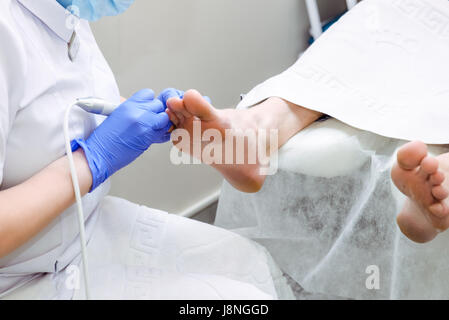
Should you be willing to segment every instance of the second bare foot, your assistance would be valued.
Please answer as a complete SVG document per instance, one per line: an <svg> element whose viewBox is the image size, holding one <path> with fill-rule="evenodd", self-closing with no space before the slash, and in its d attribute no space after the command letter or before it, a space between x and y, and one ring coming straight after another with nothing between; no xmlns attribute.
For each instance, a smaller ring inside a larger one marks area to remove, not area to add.
<svg viewBox="0 0 449 320"><path fill-rule="evenodd" d="M449 228L449 208L448 204L449 188L449 183L447 176L449 173L449 154L444 154L437 157L429 157L426 145L420 142L411 142L402 147L399 151L397 157L397 162L394 166L391 173L393 181L400 191L408 197L408 198L397 218L397 223L401 230L407 237L416 242L422 243L430 241L436 237L438 233L443 231Z"/></svg>

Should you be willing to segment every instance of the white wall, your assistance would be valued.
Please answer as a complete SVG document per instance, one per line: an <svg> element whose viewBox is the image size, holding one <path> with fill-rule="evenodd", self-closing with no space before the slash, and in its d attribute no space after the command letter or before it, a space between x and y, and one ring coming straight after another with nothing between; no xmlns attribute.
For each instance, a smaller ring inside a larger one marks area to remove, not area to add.
<svg viewBox="0 0 449 320"><path fill-rule="evenodd" d="M123 15L104 19L91 25L99 43L115 74L123 96L127 96L144 87L152 88L157 92L167 87L183 89L195 88L212 98L214 105L218 107L233 106L239 101L239 95L248 91L257 84L287 68L306 47L309 25L304 0L136 0L135 4ZM114 176L112 194L123 197L131 201L172 212L179 212L218 189L221 183L221 177L209 167L196 165L186 166L174 166L169 161L170 144L152 146L148 152L134 163ZM323 18L341 12L345 9L344 0L318 0Z"/></svg>

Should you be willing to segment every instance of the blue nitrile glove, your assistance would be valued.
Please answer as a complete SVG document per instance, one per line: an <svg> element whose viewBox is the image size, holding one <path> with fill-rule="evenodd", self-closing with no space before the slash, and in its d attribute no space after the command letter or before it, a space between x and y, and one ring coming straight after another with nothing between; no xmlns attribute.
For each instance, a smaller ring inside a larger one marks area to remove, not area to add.
<svg viewBox="0 0 449 320"><path fill-rule="evenodd" d="M171 134L167 132L171 126L168 115L166 114L164 104L159 100L154 98L154 91L145 89L138 92L118 107L86 140L78 139L72 141L72 150L74 151L81 147L84 151L87 160L92 173L93 181L91 192L111 176L115 172L131 163L145 151L154 143L161 143L169 141Z"/></svg>
<svg viewBox="0 0 449 320"><path fill-rule="evenodd" d="M177 97L181 99L183 98L185 92L183 91L172 88L168 88L166 89L165 89L159 94L158 99L162 102L165 107L167 107L166 103L170 98Z"/></svg>
<svg viewBox="0 0 449 320"><path fill-rule="evenodd" d="M163 104L166 109L167 107L167 101L171 98L176 97L182 99L183 99L183 97L185 92L183 91L172 88L168 88L164 90L159 94L158 98ZM211 103L211 99L209 97L205 96L203 97L210 103Z"/></svg>

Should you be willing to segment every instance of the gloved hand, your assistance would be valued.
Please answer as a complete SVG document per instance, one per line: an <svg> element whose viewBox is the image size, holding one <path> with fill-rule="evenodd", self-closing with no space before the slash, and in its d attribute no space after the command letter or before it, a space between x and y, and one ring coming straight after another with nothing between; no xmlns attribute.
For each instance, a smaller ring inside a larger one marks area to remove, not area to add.
<svg viewBox="0 0 449 320"><path fill-rule="evenodd" d="M168 89L164 89L159 95L158 98L163 104L166 109L167 107L167 101L171 98L176 97L182 99L183 99L184 93L184 91L179 90L172 88L166 88Z"/></svg>
<svg viewBox="0 0 449 320"><path fill-rule="evenodd" d="M72 141L72 150L74 151L81 147L84 151L87 160L92 173L93 181L91 192L118 170L131 163L145 151L154 143L161 143L169 141L170 135L168 131L172 124L168 116L165 112L164 104L159 100L154 98L154 91L145 89L138 92L118 107L86 140L78 139Z"/></svg>
<svg viewBox="0 0 449 320"><path fill-rule="evenodd" d="M183 99L184 93L186 92L172 88L168 88L164 90L159 94L158 98L163 104L166 109L167 107L167 101L171 98L176 97L182 99ZM211 103L211 99L209 97L205 96L204 98L210 103Z"/></svg>

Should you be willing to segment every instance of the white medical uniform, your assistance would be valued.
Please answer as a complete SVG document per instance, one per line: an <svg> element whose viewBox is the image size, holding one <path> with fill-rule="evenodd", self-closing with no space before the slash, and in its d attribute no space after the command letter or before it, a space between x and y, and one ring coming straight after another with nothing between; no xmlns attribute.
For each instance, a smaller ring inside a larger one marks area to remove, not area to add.
<svg viewBox="0 0 449 320"><path fill-rule="evenodd" d="M278 298L275 286L283 281L281 275L263 249L239 236L221 229L133 204L121 199L108 197L109 183L107 182L83 198L90 261L92 294L96 298ZM94 96L119 103L119 93L113 74L101 53L86 21L79 21L79 25L55 0L1 0L0 5L0 41L2 45L0 52L0 183L3 190L21 183L55 160L64 156L63 116L66 109L76 98ZM53 298L83 298L83 291L67 284L66 268L70 265L78 265L80 252L75 206L71 207L54 220L46 229L14 252L0 259L0 296L11 299L18 298L44 299ZM79 110L73 110L69 124L72 137L88 137L97 125L96 117ZM73 61L69 60L68 45L75 31L80 50L73 50Z"/></svg>

